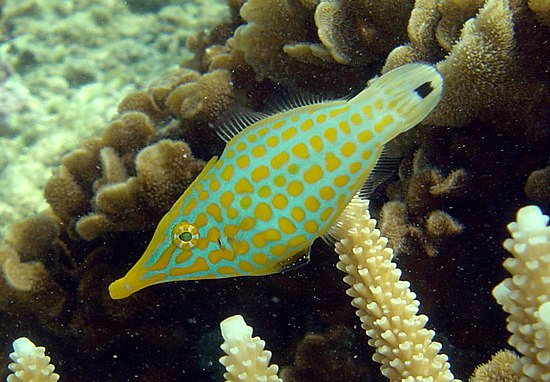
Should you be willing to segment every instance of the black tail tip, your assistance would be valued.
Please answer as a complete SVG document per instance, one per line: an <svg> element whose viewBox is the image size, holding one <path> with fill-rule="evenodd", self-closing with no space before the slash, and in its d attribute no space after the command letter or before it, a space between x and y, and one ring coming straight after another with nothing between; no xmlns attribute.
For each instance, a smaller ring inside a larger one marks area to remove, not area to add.
<svg viewBox="0 0 550 382"><path fill-rule="evenodd" d="M428 82L425 82L414 90L422 99L426 98L434 89L430 81L426 81Z"/></svg>

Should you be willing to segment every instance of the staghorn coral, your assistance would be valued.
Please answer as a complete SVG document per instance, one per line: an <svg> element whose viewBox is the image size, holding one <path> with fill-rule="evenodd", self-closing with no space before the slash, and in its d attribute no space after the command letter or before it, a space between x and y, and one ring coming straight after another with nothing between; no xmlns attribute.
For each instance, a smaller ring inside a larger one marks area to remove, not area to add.
<svg viewBox="0 0 550 382"><path fill-rule="evenodd" d="M362 327L370 338L369 343L376 351L372 359L381 364L381 373L392 381L403 380L413 381L428 378L435 381L455 381L445 354L440 354L441 344L432 340L436 332L425 328L428 318L425 314L418 315L420 302L416 300L416 296L409 288L409 282L400 280L401 272L392 260L393 252L391 248L386 246L388 240L380 235L380 231L375 228L376 220L370 218L367 201L354 198L338 218L334 232L336 241L335 248L340 260L336 267L347 274L343 281L351 287L346 292L352 299L352 305L358 309L356 314L360 317Z"/></svg>
<svg viewBox="0 0 550 382"><path fill-rule="evenodd" d="M265 342L258 337L252 337L252 328L246 324L241 314L224 319L220 324L221 332L225 342L220 346L226 355L220 358L220 363L225 366L227 372L223 374L227 382L235 382L239 381L246 382L262 381L271 382L283 382L277 375L278 370L278 366L274 364L270 365L271 351L264 350Z"/></svg>
<svg viewBox="0 0 550 382"><path fill-rule="evenodd" d="M391 248L386 246L387 241L375 227L376 221L370 218L367 201L355 197L339 218L336 227L331 233L337 241L335 249L339 256L338 268L348 274L343 280L352 287L346 291L353 298L352 305L358 308L357 314L371 339L368 343L376 349L373 359L381 363L382 373L392 381L403 380L412 381L425 379L447 381L458 381L450 371L446 355L440 354L441 344L432 341L435 332L423 328L428 318L424 315L417 316L419 302L409 288L409 283L400 280L401 272L392 260L393 254ZM496 352L488 363L478 365L470 378L470 382L493 381L548 380L544 369L548 363L547 338L548 320L546 287L544 279L550 272L545 265L548 249L548 220L535 205L519 209L517 221L508 226L514 238L505 240L504 245L517 258L505 260L504 266L515 276L520 276L526 270L536 274L534 278L507 279L494 289L495 298L514 316L509 327L513 334L510 342L524 353L531 352L534 358L527 356L521 359L513 352L507 350ZM251 352L245 357L241 356L243 346L239 347L224 343L222 347L228 356L222 357L221 361L228 371L224 376L231 382L238 372L238 380L256 380L263 372L258 373L255 364L260 363L265 368L272 355L253 351L258 348L263 349L265 342L255 339L258 344L247 345ZM223 337L229 343L230 331L233 337L250 337L243 342L250 341L251 328L246 326L241 316L233 316L221 323ZM511 309L511 301L541 304L539 309L527 309L522 313L533 314L535 324L531 330L523 326L521 330L516 319L521 316L518 309ZM330 362L319 362L318 358L312 362L313 374L318 373L316 380L325 380L323 374ZM305 337L303 344L324 343L325 339L317 334ZM287 381L297 380L294 369L285 368L282 373ZM515 295L510 293L509 287L517 288ZM522 262L531 262L530 267L522 267ZM245 334L236 334L247 329ZM237 360L244 360L241 365Z"/></svg>
<svg viewBox="0 0 550 382"><path fill-rule="evenodd" d="M51 358L45 355L45 347L38 347L26 337L17 338L13 343L13 352L9 355L13 362L9 364L8 368L10 369L11 373L6 380L8 382L55 382L59 380L60 376L54 372L55 366L50 363Z"/></svg>
<svg viewBox="0 0 550 382"><path fill-rule="evenodd" d="M528 206L520 209L517 213L517 220L507 225L511 238L506 239L503 244L505 249L513 256L504 261L503 265L512 277L506 279L493 289L493 295L505 312L509 313L507 329L511 332L511 336L508 341L522 356L514 362L513 369L516 373L521 374L523 381L548 381L550 377L550 285L549 281L550 269L550 234L549 217L543 214L538 206Z"/></svg>

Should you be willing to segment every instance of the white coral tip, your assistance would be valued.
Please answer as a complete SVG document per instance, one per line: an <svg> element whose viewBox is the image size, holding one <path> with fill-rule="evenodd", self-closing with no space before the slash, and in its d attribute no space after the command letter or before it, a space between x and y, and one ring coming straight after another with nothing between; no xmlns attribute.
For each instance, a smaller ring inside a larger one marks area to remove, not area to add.
<svg viewBox="0 0 550 382"><path fill-rule="evenodd" d="M530 205L522 208L518 210L517 215L517 228L521 231L537 231L543 229L547 226L549 220L548 216L544 215L539 207L535 205Z"/></svg>
<svg viewBox="0 0 550 382"><path fill-rule="evenodd" d="M228 342L241 341L245 338L250 338L252 334L252 328L246 325L246 323L241 315L234 315L223 320L220 324L220 326L223 339Z"/></svg>
<svg viewBox="0 0 550 382"><path fill-rule="evenodd" d="M37 348L34 343L27 338L26 337L22 337L17 339L13 342L13 346L14 352L18 357L22 357L24 356L35 352ZM16 360L12 358L15 362Z"/></svg>

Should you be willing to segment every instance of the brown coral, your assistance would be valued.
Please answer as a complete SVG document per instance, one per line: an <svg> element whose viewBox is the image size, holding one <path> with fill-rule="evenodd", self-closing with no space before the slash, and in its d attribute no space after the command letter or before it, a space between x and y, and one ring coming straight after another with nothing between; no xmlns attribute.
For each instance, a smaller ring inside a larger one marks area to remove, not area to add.
<svg viewBox="0 0 550 382"><path fill-rule="evenodd" d="M533 171L529 176L526 183L525 188L525 192L528 197L532 200L542 205L550 204L550 166L543 169Z"/></svg>
<svg viewBox="0 0 550 382"><path fill-rule="evenodd" d="M169 74L154 82L145 90L138 90L131 92L119 103L118 108L119 113L124 113L128 111L139 111L144 113L150 118L155 121L159 121L167 118L169 114L169 110L165 104L166 99L171 92L176 88L181 85L194 82L200 78L200 74L195 71L183 68L180 68Z"/></svg>
<svg viewBox="0 0 550 382"><path fill-rule="evenodd" d="M496 109L505 112L507 116L518 111L518 105L523 104L525 109L530 100L529 92L538 92L536 85L530 84L520 72L514 30L513 11L508 0L492 0L442 1L424 0L417 3L409 23L409 35L411 43L396 48L388 56L383 72L405 63L420 60L434 61L441 58L441 52L447 53L446 57L436 65L439 71L444 75L446 83L441 103L423 123L452 126L462 126L479 117L487 119L493 117Z"/></svg>
<svg viewBox="0 0 550 382"><path fill-rule="evenodd" d="M221 115L227 111L229 107L234 101L233 89L231 75L227 70L216 70L199 77L196 81L183 84L174 89L167 97L165 102L171 113L183 121L195 120L195 122L207 120L212 121L216 121Z"/></svg>
<svg viewBox="0 0 550 382"><path fill-rule="evenodd" d="M297 74L306 72L308 66L293 59L284 52L284 46L292 43L311 40L307 37L308 31L312 31L313 17L313 10L294 0L250 0L243 5L240 11L242 17L248 23L241 26L235 31L233 45L234 50L242 52L247 63L255 69L257 79L269 78L274 81L286 82Z"/></svg>
<svg viewBox="0 0 550 382"><path fill-rule="evenodd" d="M515 80L517 67L514 61L515 55L514 25L512 21L512 13L506 0L489 0L474 19L467 21L464 25L459 42L454 45L449 56L436 66L445 78L446 84L442 101L426 123L454 125L463 125L479 115L490 104L491 114L497 106L500 110L505 107L502 102L507 93L512 86L521 89L522 85ZM460 105L461 112L456 114L456 105Z"/></svg>
<svg viewBox="0 0 550 382"><path fill-rule="evenodd" d="M17 291L28 292L41 287L47 275L44 264L38 261L21 262L21 260L17 252L12 248L8 246L0 247L0 261L2 273L7 286Z"/></svg>
<svg viewBox="0 0 550 382"><path fill-rule="evenodd" d="M115 231L132 231L152 228L194 178L202 168L201 162L194 159L186 143L167 140L162 140L143 149L136 158L136 176L121 180L117 183L107 183L98 189L95 196L93 212L77 220L76 225L76 230L80 236L87 240L91 240L105 233ZM110 157L103 156L114 163L121 160L112 151ZM120 163L103 166L105 172L112 167L120 167Z"/></svg>
<svg viewBox="0 0 550 382"><path fill-rule="evenodd" d="M280 375L283 380L287 382L306 382L311 381L322 382L326 382L338 380L365 380L367 373L367 369L356 360L351 351L351 346L352 334L345 327L336 327L326 332L322 333L307 334L298 344L293 367L284 367L281 371Z"/></svg>
<svg viewBox="0 0 550 382"><path fill-rule="evenodd" d="M395 21L406 21L412 7L412 1L393 1L389 2L369 1L324 1L318 4L314 1L287 0L283 1L275 0L264 1L250 0L241 7L240 16L247 22L237 28L233 37L228 40L224 46L218 44L207 49L210 64L209 68L225 68L243 73L247 72L246 65L252 68L258 82L267 79L275 83L294 87L299 86L314 91L326 90L344 92L349 90L341 82L334 80L344 73L351 84L356 81L364 83L371 76L360 68L382 60L396 43L404 41L406 36L403 24Z"/></svg>
<svg viewBox="0 0 550 382"><path fill-rule="evenodd" d="M545 27L550 28L550 2L543 0L528 0L528 5L531 10L536 14L539 20Z"/></svg>
<svg viewBox="0 0 550 382"><path fill-rule="evenodd" d="M138 112L126 112L112 122L107 128L102 136L101 143L103 147L111 147L122 156L130 155L134 155L144 146L149 142L155 131L153 126L150 120L146 114Z"/></svg>
<svg viewBox="0 0 550 382"><path fill-rule="evenodd" d="M62 160L62 165L58 171L48 182L45 189L45 197L56 215L66 222L70 224L77 218L85 214L91 207L91 201L93 193L105 184L122 181L132 164L138 150L143 147L153 134L154 130L147 116L139 112L129 112L116 119L109 125L101 139L97 138L91 139L83 143L81 147L65 156Z"/></svg>
<svg viewBox="0 0 550 382"><path fill-rule="evenodd" d="M89 196L80 186L76 179L67 168L62 167L57 174L52 177L47 183L44 191L46 200L59 218L65 221L70 221L73 217L84 213L89 207Z"/></svg>
<svg viewBox="0 0 550 382"><path fill-rule="evenodd" d="M23 260L40 259L40 254L45 252L47 249L52 247L54 242L59 238L62 228L58 219L49 212L44 212L31 218L14 223L6 236L5 243L14 249Z"/></svg>
<svg viewBox="0 0 550 382"><path fill-rule="evenodd" d="M125 112L110 124L101 139L90 140L78 149L64 158L60 170L47 184L45 195L54 212L71 227L75 224L76 232L83 238L91 240L104 233L116 231L129 231L151 227L169 208L202 167L201 161L195 161L186 143L164 140L142 149L154 136L155 131L148 116L142 112Z"/></svg>
<svg viewBox="0 0 550 382"><path fill-rule="evenodd" d="M465 26L464 25L469 19L474 18L479 10L484 4L486 0L461 0L457 1L453 0L442 0L436 5L440 15L440 20L435 30L435 36L439 45L447 52L451 52L455 44L460 40L462 31ZM505 22L510 22L510 20L506 20Z"/></svg>
<svg viewBox="0 0 550 382"><path fill-rule="evenodd" d="M66 257L60 238L62 227L58 219L49 212L44 212L33 217L18 222L11 226L7 234L5 242L0 248L0 263L3 282L0 283L0 298L1 304L13 303L24 311L31 311L37 314L42 314L45 319L59 314L63 308L65 297L49 268L62 264L69 267L74 265L70 259ZM32 298L33 304L27 304L29 298Z"/></svg>
<svg viewBox="0 0 550 382"><path fill-rule="evenodd" d="M315 21L318 31L319 38L332 57L335 62L342 64L365 65L388 53L392 47L405 41L406 37L405 23L408 19L413 6L413 1L360 1L338 0L326 0L320 2L315 11Z"/></svg>
<svg viewBox="0 0 550 382"><path fill-rule="evenodd" d="M514 352L507 350L501 350L494 354L488 362L478 365L474 371L468 382L520 382L521 377L512 367L513 363L518 360L518 356Z"/></svg>
<svg viewBox="0 0 550 382"><path fill-rule="evenodd" d="M431 256L437 255L439 246L448 238L458 235L462 232L463 226L447 212L442 210L446 199L452 195L457 196L463 190L466 175L463 169L455 170L444 176L429 164L422 150L418 150L415 154L412 164L412 173L407 173L405 161L400 170L400 185L395 184L387 190L393 200L385 204L381 209L380 229L389 240L396 253L411 251L412 247L418 247Z"/></svg>

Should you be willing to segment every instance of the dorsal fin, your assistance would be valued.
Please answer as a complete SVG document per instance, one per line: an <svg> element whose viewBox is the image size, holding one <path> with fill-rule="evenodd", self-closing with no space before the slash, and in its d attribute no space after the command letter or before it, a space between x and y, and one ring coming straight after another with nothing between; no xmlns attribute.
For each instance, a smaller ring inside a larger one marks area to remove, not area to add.
<svg viewBox="0 0 550 382"><path fill-rule="evenodd" d="M284 91L269 103L269 107L267 111L270 115L309 105L317 104L328 101L333 101L320 95L311 93L304 90L293 89Z"/></svg>
<svg viewBox="0 0 550 382"><path fill-rule="evenodd" d="M254 123L267 117L269 114L254 111L244 107L245 106L232 106L220 119L220 123L210 125L215 128L217 134L223 141L227 143L233 139L237 135L246 128Z"/></svg>
<svg viewBox="0 0 550 382"><path fill-rule="evenodd" d="M352 97L346 97L339 99L331 99L302 90L289 90L283 92L283 94L276 96L273 101L269 102L269 107L266 111L262 112L253 111L241 105L235 104L220 118L220 123L212 124L209 126L215 128L217 135L226 143L233 139L239 133L252 124L256 122L272 115L305 106L317 104L329 101L348 100Z"/></svg>

